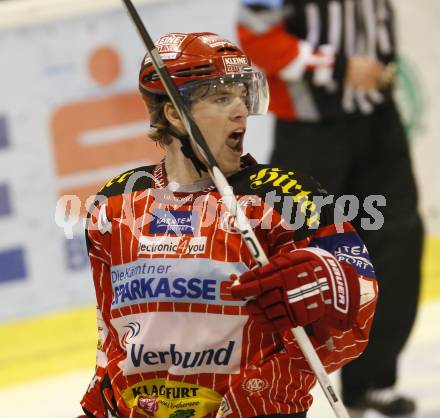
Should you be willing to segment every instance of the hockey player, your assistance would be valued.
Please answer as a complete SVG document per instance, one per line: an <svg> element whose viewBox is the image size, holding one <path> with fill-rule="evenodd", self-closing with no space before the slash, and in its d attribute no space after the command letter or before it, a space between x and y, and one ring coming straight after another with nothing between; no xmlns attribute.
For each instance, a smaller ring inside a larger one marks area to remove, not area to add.
<svg viewBox="0 0 440 418"><path fill-rule="evenodd" d="M334 223L335 209L330 203L319 211L312 198L325 196L325 192L311 179L296 172L294 167L283 168L257 164L250 155L242 156L247 116L267 111L268 93L265 77L250 67L249 58L236 46L220 36L210 33L171 33L160 38L155 45L199 127L270 259L268 266L257 268L219 194L208 175L197 150L193 149L183 124L165 92L147 55L142 62L138 85L150 113L152 131L149 137L165 148L166 156L160 164L128 170L104 185L90 214L86 235L97 300L99 339L96 372L81 403L87 417L173 417L305 417L312 403L310 392L316 380L290 330L293 326L305 326L317 352L329 373L361 354L366 345L375 307L377 288L368 254L350 223Z"/></svg>

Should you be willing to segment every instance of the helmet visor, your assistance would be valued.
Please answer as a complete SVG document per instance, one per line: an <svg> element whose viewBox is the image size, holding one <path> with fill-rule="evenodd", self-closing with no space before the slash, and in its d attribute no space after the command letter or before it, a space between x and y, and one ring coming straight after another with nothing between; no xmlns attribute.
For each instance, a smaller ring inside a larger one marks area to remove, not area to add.
<svg viewBox="0 0 440 418"><path fill-rule="evenodd" d="M196 101L215 94L219 94L239 88L243 88L243 96L249 115L263 115L267 113L269 102L269 90L267 80L264 74L249 68L250 70L242 72L204 80L190 82L180 87L179 90L187 104L190 106Z"/></svg>

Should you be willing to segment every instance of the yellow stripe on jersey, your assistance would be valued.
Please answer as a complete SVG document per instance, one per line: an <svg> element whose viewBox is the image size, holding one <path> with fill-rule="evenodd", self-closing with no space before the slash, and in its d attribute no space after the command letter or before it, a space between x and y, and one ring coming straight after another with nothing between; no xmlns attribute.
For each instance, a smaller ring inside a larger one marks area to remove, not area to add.
<svg viewBox="0 0 440 418"><path fill-rule="evenodd" d="M96 320L96 307L87 307L50 315L42 316L34 319L5 323L0 326L0 363L1 367L0 380L0 387L8 386L44 376L54 375L81 368L90 368L91 378L94 368L97 339ZM440 236L428 239L426 243L423 267L422 300L440 299L440 259L435 255L440 253Z"/></svg>

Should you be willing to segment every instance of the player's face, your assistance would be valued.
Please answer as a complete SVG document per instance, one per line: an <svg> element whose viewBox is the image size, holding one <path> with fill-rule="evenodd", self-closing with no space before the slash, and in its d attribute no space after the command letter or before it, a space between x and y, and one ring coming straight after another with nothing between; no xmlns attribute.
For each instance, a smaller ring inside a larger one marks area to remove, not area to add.
<svg viewBox="0 0 440 418"><path fill-rule="evenodd" d="M243 141L246 128L247 118L249 113L246 105L247 91L246 87L241 84L231 84L226 86L217 88L211 93L199 99L192 104L191 111L194 119L200 129L221 169L225 173L232 173L238 171L240 167L240 158L243 153Z"/></svg>

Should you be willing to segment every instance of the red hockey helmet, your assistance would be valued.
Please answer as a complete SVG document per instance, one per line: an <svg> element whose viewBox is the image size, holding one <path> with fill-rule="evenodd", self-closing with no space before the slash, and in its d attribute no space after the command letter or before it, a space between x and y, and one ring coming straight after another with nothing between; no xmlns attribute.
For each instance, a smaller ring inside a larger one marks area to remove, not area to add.
<svg viewBox="0 0 440 418"><path fill-rule="evenodd" d="M188 34L178 33L171 33L163 36L155 43L157 50L184 99L191 102L200 97L200 87L206 85L206 93L214 91L218 87L238 83L245 85L247 89L247 106L250 114L266 114L269 102L269 93L266 78L264 74L253 69L249 57L245 54L235 45L228 40L214 33L205 32ZM139 78L139 89L146 99L152 95L166 95L166 91L153 66L148 52L142 62Z"/></svg>

